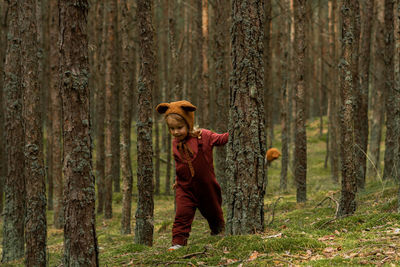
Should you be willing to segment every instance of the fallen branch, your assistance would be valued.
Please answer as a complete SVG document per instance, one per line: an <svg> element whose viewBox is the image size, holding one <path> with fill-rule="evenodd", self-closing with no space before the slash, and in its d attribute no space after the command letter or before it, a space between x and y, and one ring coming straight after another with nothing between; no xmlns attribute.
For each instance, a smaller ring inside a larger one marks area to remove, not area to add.
<svg viewBox="0 0 400 267"><path fill-rule="evenodd" d="M343 215L345 216L338 217L336 216L332 219L327 221L318 227L318 229L320 229L327 224L337 220L338 219L340 219L351 216L352 215Z"/></svg>
<svg viewBox="0 0 400 267"><path fill-rule="evenodd" d="M204 247L204 250L201 252L197 252L185 255L180 258L182 259L186 259L191 258L195 256L206 254L207 250L207 247Z"/></svg>
<svg viewBox="0 0 400 267"><path fill-rule="evenodd" d="M314 207L316 208L324 203L325 201L329 199L330 200L336 204L336 209L335 213L334 218L337 218L338 213L339 209L339 204L337 200L330 196L328 196L325 198Z"/></svg>

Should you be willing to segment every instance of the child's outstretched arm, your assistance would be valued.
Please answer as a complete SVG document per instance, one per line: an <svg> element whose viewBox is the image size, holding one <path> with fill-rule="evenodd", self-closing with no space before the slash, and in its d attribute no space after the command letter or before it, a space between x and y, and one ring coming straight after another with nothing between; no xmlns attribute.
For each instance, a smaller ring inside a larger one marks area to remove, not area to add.
<svg viewBox="0 0 400 267"><path fill-rule="evenodd" d="M208 141L211 146L220 146L225 145L228 141L229 137L229 133L225 133L221 134L215 133L209 130L203 129L202 130L202 135L206 136L204 137L209 139L208 140Z"/></svg>

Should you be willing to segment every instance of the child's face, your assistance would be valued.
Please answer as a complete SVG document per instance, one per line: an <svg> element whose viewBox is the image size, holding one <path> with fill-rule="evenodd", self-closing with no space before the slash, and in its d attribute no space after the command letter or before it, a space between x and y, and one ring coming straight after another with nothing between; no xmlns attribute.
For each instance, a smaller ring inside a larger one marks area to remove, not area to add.
<svg viewBox="0 0 400 267"><path fill-rule="evenodd" d="M183 141L181 140L185 139L188 134L188 129L187 125L184 121L180 121L172 117L168 116L166 120L169 130L172 136L173 136L179 141Z"/></svg>

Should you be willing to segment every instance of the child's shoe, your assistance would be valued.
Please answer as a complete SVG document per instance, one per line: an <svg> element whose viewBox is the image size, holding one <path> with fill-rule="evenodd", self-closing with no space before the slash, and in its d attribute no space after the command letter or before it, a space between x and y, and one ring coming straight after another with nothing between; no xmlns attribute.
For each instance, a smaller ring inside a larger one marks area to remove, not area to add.
<svg viewBox="0 0 400 267"><path fill-rule="evenodd" d="M177 244L172 246L167 250L169 251L173 251L178 249L182 247L181 245Z"/></svg>

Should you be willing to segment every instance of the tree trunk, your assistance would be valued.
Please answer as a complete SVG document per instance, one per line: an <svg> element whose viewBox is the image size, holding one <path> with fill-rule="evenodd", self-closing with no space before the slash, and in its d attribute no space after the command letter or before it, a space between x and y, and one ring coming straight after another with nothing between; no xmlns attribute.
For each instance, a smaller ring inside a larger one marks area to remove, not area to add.
<svg viewBox="0 0 400 267"><path fill-rule="evenodd" d="M102 214L105 207L105 131L105 67L100 58L101 55L105 55L107 47L106 48L107 32L106 28L107 26L107 15L105 11L106 5L101 1L98 7L96 18L98 22L96 31L98 35L97 40L97 48L99 51L98 58L96 61L96 72L98 75L96 82L97 97L96 102L96 121L97 125L96 134L97 139L96 152L96 170L97 190L98 194L97 213Z"/></svg>
<svg viewBox="0 0 400 267"><path fill-rule="evenodd" d="M61 145L62 147L61 132L61 98L59 88L60 81L59 80L59 60L58 35L59 31L58 10L57 1L50 1L50 43L49 60L50 70L49 85L50 83L51 116L52 136L50 137L51 141L51 148L50 146L52 156L51 159L52 170L51 174L54 182L54 225L56 229L62 229L64 225L63 212L63 191L62 164Z"/></svg>
<svg viewBox="0 0 400 267"><path fill-rule="evenodd" d="M4 70L5 75L4 80L5 105L6 109L5 118L5 129L8 173L5 179L5 193L4 214L2 252L2 262L4 263L24 257L24 233L25 211L25 179L23 171L24 167L24 139L22 105L21 71L20 56L21 47L19 26L18 19L19 14L18 7L19 3L15 1L9 3L7 19L8 19L7 48Z"/></svg>
<svg viewBox="0 0 400 267"><path fill-rule="evenodd" d="M229 118L228 115L229 97L229 53L227 48L229 47L229 26L228 22L229 14L229 10L223 0L215 1L213 26L215 35L213 39L214 43L213 52L214 50L215 77L215 81L214 85L216 93L215 105L217 114L215 123L213 124L216 126L215 130L220 133L227 132L228 128L227 122ZM226 147L217 147L215 160L216 174L218 181L221 186L224 199L226 198L226 190L227 178L225 174L226 164Z"/></svg>
<svg viewBox="0 0 400 267"><path fill-rule="evenodd" d="M163 85L165 93L165 101L168 101L170 93L170 85L169 81L170 79L169 74L170 72L168 67L170 60L169 61L170 56L167 49L169 46L168 40L168 36L167 32L169 32L169 19L168 15L169 9L169 0L163 0L163 24L166 29L164 27L164 33L161 40L162 44L163 71L164 74L163 79ZM163 128L163 139L165 151L167 154L166 172L165 183L165 194L170 196L171 192L171 139L167 128L165 124Z"/></svg>
<svg viewBox="0 0 400 267"><path fill-rule="evenodd" d="M288 76L290 72L289 67L289 59L290 29L290 25L289 21L286 16L281 16L281 20L280 23L281 27L282 35L279 42L280 48L283 52L283 58L281 61L281 75L280 79L282 83L280 92L281 112L281 122L282 128L281 137L282 147L281 151L282 153L281 164L280 187L281 191L287 191L287 175L289 160L289 133L288 128L289 124L288 113ZM290 9L290 2L286 0L281 4L281 14L288 14Z"/></svg>
<svg viewBox="0 0 400 267"><path fill-rule="evenodd" d="M112 60L112 74L114 77L112 80L114 83L112 87L113 94L112 95L112 109L111 113L112 119L111 133L112 137L111 143L112 155L112 176L114 188L114 192L120 192L120 125L120 108L121 76L120 67L119 67L121 59L120 50L120 41L118 19L118 5L117 0L112 0L114 7L113 6L114 12L112 22L113 23L114 37L112 46L114 50Z"/></svg>
<svg viewBox="0 0 400 267"><path fill-rule="evenodd" d="M0 213L3 213L4 203L3 204L4 196L4 182L6 178L7 174L7 161L6 144L5 113L5 102L4 79L4 72L0 72ZM7 29L6 19L1 19L0 24L1 33L0 40L0 69L4 70L5 53L7 45L6 41ZM0 3L0 14L2 18L4 18L6 13L5 2Z"/></svg>
<svg viewBox="0 0 400 267"><path fill-rule="evenodd" d="M232 62L233 70L231 84L229 124L229 137L227 152L227 175L229 179L227 209L227 221L226 230L227 234L246 234L264 231L264 205L265 183L264 170L265 142L263 84L263 51L262 47L263 37L264 9L262 1L244 1L232 0L232 28L231 32L232 52Z"/></svg>
<svg viewBox="0 0 400 267"><path fill-rule="evenodd" d="M296 93L295 100L296 106L295 141L295 150L294 154L295 162L295 173L294 171L297 191L297 201L298 203L306 201L306 187L307 165L307 141L305 123L306 118L305 113L305 91L306 91L304 78L305 74L305 63L306 47L305 32L306 22L305 20L306 4L304 0L294 0L295 23L295 41L296 79L295 78L296 86Z"/></svg>
<svg viewBox="0 0 400 267"><path fill-rule="evenodd" d="M264 59L263 57L264 63L264 105L265 120L266 136L266 143L268 148L272 147L272 137L271 133L270 128L272 128L272 105L270 105L272 97L272 88L271 83L272 79L271 74L272 58L271 39L272 15L272 5L271 0L265 0L264 3L265 13L264 36L263 44L264 46Z"/></svg>
<svg viewBox="0 0 400 267"><path fill-rule="evenodd" d="M113 148L113 137L114 121L113 122L114 114L113 112L115 103L115 78L113 64L114 52L116 48L114 45L115 33L114 22L116 7L114 0L110 0L106 5L106 23L107 27L105 30L107 31L105 73L105 204L105 211L104 218L108 219L112 218L112 196L113 190L112 186L114 179L114 158L115 156Z"/></svg>
<svg viewBox="0 0 400 267"><path fill-rule="evenodd" d="M354 119L355 126L356 162L356 166L357 184L358 188L363 189L365 186L367 156L368 136L368 108L369 82L370 59L371 49L371 36L373 17L374 0L366 0L362 18L363 30L361 44L361 50L359 59L360 75L360 85L358 89L355 93L355 99L356 103L355 108L355 121Z"/></svg>
<svg viewBox="0 0 400 267"><path fill-rule="evenodd" d="M209 41L208 34L208 0L201 0L202 4L202 18L201 22L202 28L202 40L201 44L202 44L201 56L202 60L201 79L201 98L200 96L201 105L200 105L202 112L201 119L202 119L200 123L201 127L210 127L210 98L209 79L209 75L208 56L207 51L208 53L208 39Z"/></svg>
<svg viewBox="0 0 400 267"><path fill-rule="evenodd" d="M354 34L353 30L354 22L354 3L350 0L341 0L342 34L341 38L342 42L342 53L339 67L340 71L340 85L341 107L340 115L341 117L341 123L340 127L341 131L341 162L342 184L341 196L338 216L343 216L353 214L356 209L356 199L355 199L357 190L355 174L354 157L354 132L353 117L354 113L353 108L353 69L354 59L352 53L354 50L353 46L354 38L358 38Z"/></svg>
<svg viewBox="0 0 400 267"><path fill-rule="evenodd" d="M21 42L21 82L23 93L23 113L25 136L25 144L24 148L25 162L24 174L26 178L26 207L25 230L26 249L25 260L26 266L46 266L46 249L47 233L46 210L46 197L45 174L43 158L42 141L43 140L40 95L41 93L38 80L39 75L38 66L39 57L36 22L36 1L31 0L18 3L18 8L19 26Z"/></svg>
<svg viewBox="0 0 400 267"><path fill-rule="evenodd" d="M329 50L331 67L330 70L331 74L328 92L328 119L329 149L330 159L331 175L333 183L338 184L340 176L339 167L339 156L338 131L339 125L337 113L338 113L337 101L338 97L337 90L337 82L336 82L338 75L337 69L336 36L335 23L336 25L336 12L337 8L335 0L331 0L329 3L329 40L330 46Z"/></svg>
<svg viewBox="0 0 400 267"><path fill-rule="evenodd" d="M95 193L94 178L91 173L91 164L92 160L91 149L88 78L89 73L87 31L87 14L89 6L87 1L83 0L78 1L74 0L66 1L58 1L60 20L60 88L62 100L63 116L63 152L64 164L63 169L65 181L64 196L64 216L65 220L64 233L64 251L63 266L99 266L97 241L95 225Z"/></svg>
<svg viewBox="0 0 400 267"><path fill-rule="evenodd" d="M370 159L368 169L368 176L376 177L380 177L381 168L380 159L380 149L385 110L384 101L384 93L385 81L384 74L379 70L384 70L384 29L383 22L378 19L377 22L375 37L374 59L373 78L373 85L371 88L371 124L369 145Z"/></svg>
<svg viewBox="0 0 400 267"><path fill-rule="evenodd" d="M131 135L132 107L132 92L135 88L135 83L132 83L136 74L131 66L135 66L135 52L134 45L131 41L131 37L129 27L132 15L129 11L127 1L125 0L119 0L119 6L121 6L121 29L122 63L121 69L122 87L122 100L121 141L121 158L122 180L122 185L123 198L122 203L121 234L131 234L131 223L132 189L133 177L132 172L130 148L131 150Z"/></svg>
<svg viewBox="0 0 400 267"><path fill-rule="evenodd" d="M385 38L384 60L385 66L384 70L385 76L385 89L384 93L385 99L386 123L385 153L384 158L384 164L383 179L397 179L398 173L396 169L400 167L395 164L396 162L395 155L397 155L398 146L397 142L398 126L398 104L396 98L397 92L394 83L394 61L393 59L395 50L394 35L394 16L393 11L394 1L389 0L385 0L384 18L385 32L384 30Z"/></svg>
<svg viewBox="0 0 400 267"><path fill-rule="evenodd" d="M156 71L154 46L154 31L152 23L152 2L144 0L137 0L137 14L139 34L139 42L140 70L138 86L138 109L137 144L138 166L137 174L138 178L137 184L139 193L136 213L135 242L141 244L152 246L153 242L153 231L154 227L153 222L154 203L153 198L153 167L152 158L153 154L152 141L152 92L154 89L154 83Z"/></svg>

